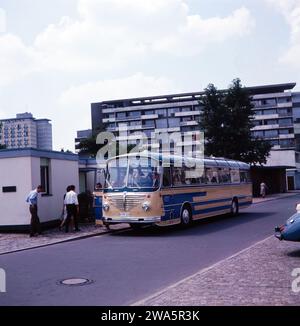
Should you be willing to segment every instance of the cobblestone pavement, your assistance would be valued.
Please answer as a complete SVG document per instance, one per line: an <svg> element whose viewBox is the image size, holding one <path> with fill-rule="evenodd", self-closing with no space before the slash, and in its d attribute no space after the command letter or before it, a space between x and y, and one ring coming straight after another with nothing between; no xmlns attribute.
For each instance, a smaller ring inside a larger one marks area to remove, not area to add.
<svg viewBox="0 0 300 326"><path fill-rule="evenodd" d="M296 268L300 268L300 243L281 242L273 237L271 237L243 251L189 277L144 300L137 302L132 305L163 306L168 306L170 305L181 306L222 305L260 305L264 306L275 305L300 305L300 292L295 294L292 290L292 283L295 277L292 277L292 271Z"/></svg>
<svg viewBox="0 0 300 326"><path fill-rule="evenodd" d="M104 226L96 226L95 223L85 223L79 225L81 232L70 232L66 234L64 231L61 231L57 228L44 231L42 235L40 236L30 238L28 234L14 233L0 233L0 254L21 250L33 248L48 245L80 238L85 237L96 235L109 232ZM113 231L125 228L130 226L127 224L117 224L110 227L111 231Z"/></svg>

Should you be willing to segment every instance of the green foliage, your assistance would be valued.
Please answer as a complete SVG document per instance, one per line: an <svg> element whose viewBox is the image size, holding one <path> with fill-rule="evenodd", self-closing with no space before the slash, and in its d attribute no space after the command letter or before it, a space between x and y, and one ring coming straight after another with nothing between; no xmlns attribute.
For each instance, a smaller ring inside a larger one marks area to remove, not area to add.
<svg viewBox="0 0 300 326"><path fill-rule="evenodd" d="M96 143L97 137L97 135L92 135L92 136L81 141L77 147L78 150L79 148L79 154L82 155L86 155L91 157L94 158L96 157L97 153L102 147L107 145L107 143L103 144L98 144ZM120 152L124 153L124 150L121 151L120 143L118 142L116 143L112 142L108 145L111 146L116 146L116 155L119 155ZM129 152L136 146L130 144L128 145L127 146L127 152Z"/></svg>
<svg viewBox="0 0 300 326"><path fill-rule="evenodd" d="M235 79L232 83L227 91L219 91L214 85L210 84L205 90L205 94L201 101L203 108L200 118L200 129L204 131L205 141L205 154L209 156L212 155L218 157L225 157L242 161L254 164L261 164L265 163L271 149L271 145L263 139L255 138L251 137L251 129L253 126L253 113L251 100L246 88L242 87L240 79Z"/></svg>

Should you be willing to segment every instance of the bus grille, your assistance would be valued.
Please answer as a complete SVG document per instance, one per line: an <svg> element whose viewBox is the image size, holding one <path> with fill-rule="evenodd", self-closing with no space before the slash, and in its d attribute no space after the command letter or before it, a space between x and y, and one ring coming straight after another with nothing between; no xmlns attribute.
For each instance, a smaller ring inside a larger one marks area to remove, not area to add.
<svg viewBox="0 0 300 326"><path fill-rule="evenodd" d="M145 196L143 195L125 195L127 196L121 195L116 195L109 197L109 199L110 203L118 209L122 211L129 211L137 206L142 204L145 198Z"/></svg>

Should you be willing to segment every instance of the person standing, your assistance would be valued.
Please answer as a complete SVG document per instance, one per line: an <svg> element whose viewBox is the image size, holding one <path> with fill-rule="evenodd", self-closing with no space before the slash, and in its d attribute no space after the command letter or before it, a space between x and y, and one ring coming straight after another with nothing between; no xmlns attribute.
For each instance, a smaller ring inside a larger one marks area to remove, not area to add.
<svg viewBox="0 0 300 326"><path fill-rule="evenodd" d="M265 182L263 182L265 181L261 182L260 187L260 195L263 197L261 198L265 198L267 189L268 188Z"/></svg>
<svg viewBox="0 0 300 326"><path fill-rule="evenodd" d="M32 190L29 194L26 201L29 203L29 210L31 215L30 232L30 237L33 237L37 232L40 236L42 234L40 221L38 215L38 208L37 204L38 200L38 194L43 191L42 190L42 186L40 184L36 189Z"/></svg>
<svg viewBox="0 0 300 326"><path fill-rule="evenodd" d="M63 207L61 215L61 223L59 227L59 229L60 231L65 224L67 216L67 212L65 203L65 199L66 195L70 190L70 186L69 186L66 188L66 192L63 197Z"/></svg>
<svg viewBox="0 0 300 326"><path fill-rule="evenodd" d="M64 202L66 206L67 212L67 217L65 223L65 232L68 233L69 229L69 224L72 216L74 221L75 231L80 231L78 227L78 223L77 216L79 213L79 209L78 196L76 192L75 191L75 187L76 186L73 185L69 186L69 190L66 194Z"/></svg>

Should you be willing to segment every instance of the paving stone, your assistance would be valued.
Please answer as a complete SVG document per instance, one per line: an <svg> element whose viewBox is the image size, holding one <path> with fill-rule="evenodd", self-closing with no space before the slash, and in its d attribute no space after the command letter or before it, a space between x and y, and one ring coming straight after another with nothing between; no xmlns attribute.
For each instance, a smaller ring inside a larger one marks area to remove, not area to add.
<svg viewBox="0 0 300 326"><path fill-rule="evenodd" d="M0 233L0 254L26 249L52 244L83 237L96 235L109 232L104 226L96 226L95 223L85 223L79 225L81 232L72 232L66 233L62 230L61 232L58 228L44 231L42 235L30 238L28 234L14 233ZM115 225L111 225L111 230L117 230L125 228L130 226L127 224L117 224Z"/></svg>
<svg viewBox="0 0 300 326"><path fill-rule="evenodd" d="M292 284L293 278L291 274L294 268L300 268L300 243L282 242L272 237L244 251L237 255L222 261L208 269L199 272L182 282L170 287L151 297L137 303L137 305L156 306L194 306L209 305L216 306L225 305L246 306L261 305L265 306L300 305L300 293L294 293L292 290Z"/></svg>

